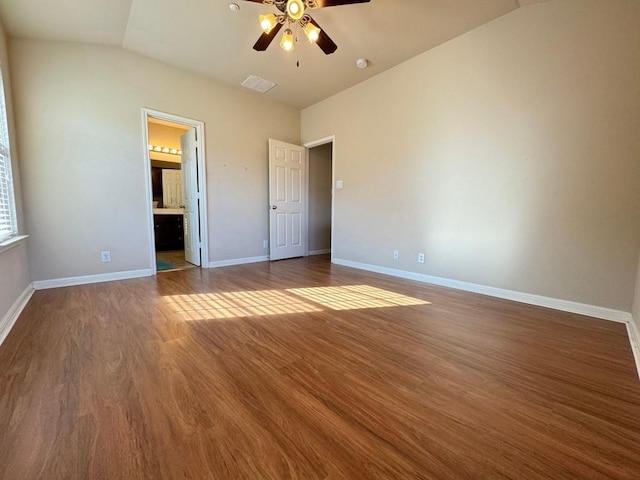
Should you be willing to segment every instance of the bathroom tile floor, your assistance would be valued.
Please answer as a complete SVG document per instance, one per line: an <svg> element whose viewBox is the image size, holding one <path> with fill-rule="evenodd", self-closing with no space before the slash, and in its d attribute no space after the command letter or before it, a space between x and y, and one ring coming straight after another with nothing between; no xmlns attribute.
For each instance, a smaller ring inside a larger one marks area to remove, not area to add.
<svg viewBox="0 0 640 480"><path fill-rule="evenodd" d="M196 268L196 266L186 261L185 258L184 250L172 250L168 251L160 251L156 252L156 259L159 261L165 261L173 264L176 268L172 270L180 270L192 268ZM167 271L173 271L171 270L164 270Z"/></svg>

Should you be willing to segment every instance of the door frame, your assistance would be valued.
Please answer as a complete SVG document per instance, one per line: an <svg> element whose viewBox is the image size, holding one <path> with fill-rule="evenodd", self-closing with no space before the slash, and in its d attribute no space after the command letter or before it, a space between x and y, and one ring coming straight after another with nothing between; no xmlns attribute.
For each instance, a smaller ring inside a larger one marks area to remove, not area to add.
<svg viewBox="0 0 640 480"><path fill-rule="evenodd" d="M156 261L153 207L153 193L151 183L151 161L148 147L149 143L148 126L149 117L195 128L197 137L196 145L199 153L197 159L199 199L199 220L200 242L201 268L209 268L209 260L207 213L206 164L205 131L204 122L168 113L142 107L144 165L146 182L148 239L150 251L149 259L153 275L157 274Z"/></svg>
<svg viewBox="0 0 640 480"><path fill-rule="evenodd" d="M334 240L335 230L334 226L335 214L335 195L336 155L336 144L335 135L333 135L302 144L306 151L305 159L307 175L306 190L307 199L309 198L310 183L309 166L309 150L314 147L320 146L328 143L332 143L331 162L331 221L330 259L332 264L334 259ZM305 256L309 256L309 247L308 243L309 233L309 225L308 221L309 217L309 202L307 200L306 205L306 223L305 228L307 233L305 242Z"/></svg>

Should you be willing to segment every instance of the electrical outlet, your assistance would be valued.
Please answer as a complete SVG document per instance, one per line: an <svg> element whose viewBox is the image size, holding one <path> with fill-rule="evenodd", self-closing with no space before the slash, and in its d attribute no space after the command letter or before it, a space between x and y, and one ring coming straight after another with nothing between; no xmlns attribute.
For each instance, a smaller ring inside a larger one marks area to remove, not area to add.
<svg viewBox="0 0 640 480"><path fill-rule="evenodd" d="M399 258L399 252L398 250L394 250L393 253L393 258L394 260L398 260Z"/></svg>
<svg viewBox="0 0 640 480"><path fill-rule="evenodd" d="M268 240L263 240L263 249L267 249L269 245L268 242Z"/></svg>
<svg viewBox="0 0 640 480"><path fill-rule="evenodd" d="M418 263L425 263L425 254L423 253L419 253L418 256Z"/></svg>
<svg viewBox="0 0 640 480"><path fill-rule="evenodd" d="M110 262L111 260L111 258L110 251L102 251L101 254L101 260L103 263Z"/></svg>

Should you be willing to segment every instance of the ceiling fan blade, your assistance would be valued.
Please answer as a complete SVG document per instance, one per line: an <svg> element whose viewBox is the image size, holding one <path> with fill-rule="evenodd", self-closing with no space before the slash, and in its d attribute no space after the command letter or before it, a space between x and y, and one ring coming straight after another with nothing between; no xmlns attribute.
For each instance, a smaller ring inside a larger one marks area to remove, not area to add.
<svg viewBox="0 0 640 480"><path fill-rule="evenodd" d="M309 16L309 22L321 30L318 39L316 43L323 51L327 55L334 53L337 49L337 45L333 41L319 25L314 19Z"/></svg>
<svg viewBox="0 0 640 480"><path fill-rule="evenodd" d="M367 3L371 0L316 0L317 4L318 4L318 8L322 8L335 6L346 5L350 4Z"/></svg>
<svg viewBox="0 0 640 480"><path fill-rule="evenodd" d="M269 34L263 33L259 38L253 47L254 50L259 51L265 51L269 46L275 37L279 32L283 25L281 23L277 23L274 27Z"/></svg>

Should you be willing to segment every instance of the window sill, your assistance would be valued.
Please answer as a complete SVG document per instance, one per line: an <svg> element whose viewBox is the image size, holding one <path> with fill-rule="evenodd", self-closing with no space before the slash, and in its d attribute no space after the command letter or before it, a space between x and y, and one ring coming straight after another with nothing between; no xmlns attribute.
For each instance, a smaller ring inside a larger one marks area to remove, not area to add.
<svg viewBox="0 0 640 480"><path fill-rule="evenodd" d="M28 235L17 235L0 242L0 254L18 245L28 238Z"/></svg>

